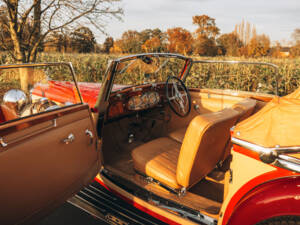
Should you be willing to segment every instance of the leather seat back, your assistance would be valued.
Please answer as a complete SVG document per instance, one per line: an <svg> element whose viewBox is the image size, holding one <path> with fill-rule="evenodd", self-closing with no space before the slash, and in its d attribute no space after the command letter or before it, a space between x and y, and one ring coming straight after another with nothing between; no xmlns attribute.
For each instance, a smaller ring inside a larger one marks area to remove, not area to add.
<svg viewBox="0 0 300 225"><path fill-rule="evenodd" d="M242 113L229 107L228 109L224 109L218 112L196 116L190 123L186 131L181 148L178 160L176 175L177 183L187 188L195 184L208 174L224 156L224 151L230 144L230 128L235 125Z"/></svg>
<svg viewBox="0 0 300 225"><path fill-rule="evenodd" d="M242 113L240 117L237 122L237 123L242 121L250 116L254 111L255 107L257 103L257 101L253 99L247 98L233 105L232 108Z"/></svg>
<svg viewBox="0 0 300 225"><path fill-rule="evenodd" d="M253 99L247 98L233 105L232 108L240 113L240 114L235 124L234 125L246 119L252 115L256 106L257 102L257 101ZM224 161L230 154L230 152L232 145L230 141L229 143L224 150L224 153L222 158L221 161Z"/></svg>

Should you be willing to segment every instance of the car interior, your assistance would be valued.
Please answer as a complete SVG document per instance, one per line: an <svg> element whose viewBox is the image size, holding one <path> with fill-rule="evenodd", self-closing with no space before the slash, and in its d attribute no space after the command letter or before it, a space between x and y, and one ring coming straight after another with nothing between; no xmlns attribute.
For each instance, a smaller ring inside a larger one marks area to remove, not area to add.
<svg viewBox="0 0 300 225"><path fill-rule="evenodd" d="M245 95L227 91L190 89L191 105L190 113L184 117L178 116L170 107L166 100L164 89L164 85L154 87L145 85L139 93L130 88L120 93L117 100L113 92L110 97L110 104L107 114L107 118L102 131L103 144L102 149L104 168L116 175L143 188L152 192L163 198L171 200L193 209L203 211L215 218L219 213L226 190L225 174L228 170L231 159L230 152L231 147L230 136L230 128L239 122L246 119L264 106L265 102L259 99L249 98ZM120 108L125 105L122 101L129 96L137 96L150 90L159 93L161 101L153 107L129 113L122 110L115 110L116 105Z"/></svg>
<svg viewBox="0 0 300 225"><path fill-rule="evenodd" d="M263 107L273 96L230 90L187 88L177 74L184 73L186 64L173 61L168 58L161 61L142 56L139 60L128 61L117 70L126 80L126 85L116 78L114 86L105 84L113 81L108 79L102 84L104 88L94 87L98 92L90 91L88 87L80 95L72 74L67 82L65 77L61 77L64 81L58 81L59 75L52 64L42 65L43 69L37 68L10 69L3 75L8 76L16 73L16 86L1 96L0 109L1 136L0 143L3 148L0 160L5 170L0 171L0 176L8 180L2 188L3 192L1 196L7 203L11 197L23 200L15 204L6 205L2 212L6 212L7 220L21 221L28 215L33 215L45 206L52 208L54 204L61 203L93 179L101 168L114 175L123 186L135 185L169 201L173 201L187 208L202 212L214 218L218 217L230 178L229 166L231 161L230 129L238 123L245 120ZM100 88L99 98L106 99L107 103L98 108L82 103L85 95L92 95L91 101L95 102ZM132 74L140 68L146 71L140 84L127 86L137 77L130 77L123 71L128 70ZM21 76L17 72L35 73L36 81L26 81L26 88L22 87ZM176 63L181 65L177 71L170 75L159 71L165 68L173 68ZM22 186L23 193L11 193L11 186ZM39 190L47 190L48 186L55 187L48 193L40 193ZM98 115L100 107L105 109L104 117ZM13 211L18 211L18 219L13 216ZM108 92L107 99L100 94ZM100 138L96 141L96 129ZM11 164L21 159L22 163ZM18 176L20 171L27 176ZM25 211L23 205L28 205ZM153 82L155 77L160 79ZM77 144L72 143L76 138ZM58 155L61 160L57 160Z"/></svg>

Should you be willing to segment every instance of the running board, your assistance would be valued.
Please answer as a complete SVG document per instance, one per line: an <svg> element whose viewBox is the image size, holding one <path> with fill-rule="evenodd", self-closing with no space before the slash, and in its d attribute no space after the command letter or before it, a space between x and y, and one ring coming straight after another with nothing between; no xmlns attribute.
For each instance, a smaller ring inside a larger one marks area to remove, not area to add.
<svg viewBox="0 0 300 225"><path fill-rule="evenodd" d="M91 185L83 189L73 197L68 200L68 202L77 207L83 210L93 216L110 224L116 225L117 224L121 225L134 224L160 225L166 224L149 215L137 209L115 195L96 182L93 182Z"/></svg>
<svg viewBox="0 0 300 225"><path fill-rule="evenodd" d="M153 193L150 192L123 178L113 174L113 173L103 168L100 173L100 174L124 190L133 195L147 202L150 202L156 206L169 212L182 217L190 220L199 224L212 225L217 225L217 220L211 217L193 209L187 207L179 204L171 200L162 198ZM210 210L215 211L215 208Z"/></svg>

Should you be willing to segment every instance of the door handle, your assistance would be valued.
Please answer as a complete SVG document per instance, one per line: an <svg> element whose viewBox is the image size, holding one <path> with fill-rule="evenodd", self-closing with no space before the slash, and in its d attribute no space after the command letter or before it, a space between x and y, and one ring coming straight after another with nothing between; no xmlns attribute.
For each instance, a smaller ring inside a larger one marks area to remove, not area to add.
<svg viewBox="0 0 300 225"><path fill-rule="evenodd" d="M94 137L93 132L88 129L85 130L86 137L87 135L90 139L90 144L94 143L93 142Z"/></svg>
<svg viewBox="0 0 300 225"><path fill-rule="evenodd" d="M66 138L62 141L66 144L68 144L74 141L75 139L75 138L74 134L70 133L67 138Z"/></svg>

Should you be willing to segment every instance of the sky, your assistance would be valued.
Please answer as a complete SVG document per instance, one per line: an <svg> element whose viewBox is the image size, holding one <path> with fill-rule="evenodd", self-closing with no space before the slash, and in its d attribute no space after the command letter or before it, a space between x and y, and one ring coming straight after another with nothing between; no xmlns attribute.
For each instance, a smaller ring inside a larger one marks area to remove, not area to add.
<svg viewBox="0 0 300 225"><path fill-rule="evenodd" d="M149 28L160 28L163 32L169 28L182 27L192 32L196 30L196 26L192 24L192 16L205 14L216 19L216 23L222 33L228 33L233 31L236 24L240 24L243 19L256 26L258 35L264 33L270 37L271 41L276 41L287 42L291 40L291 35L295 28L300 28L300 0L122 0L121 5L124 11L123 21L119 21L115 19L107 23L106 32L115 39L120 38L123 32L130 29L140 31ZM99 35L98 42L103 42L105 35Z"/></svg>

